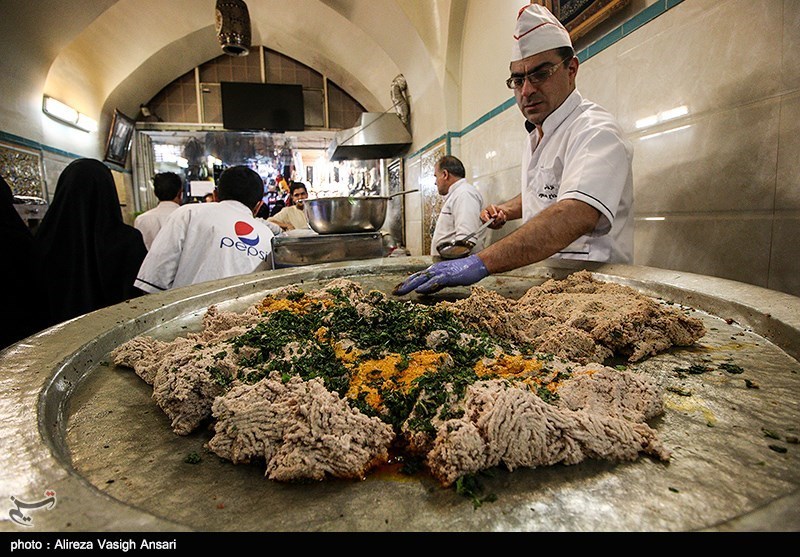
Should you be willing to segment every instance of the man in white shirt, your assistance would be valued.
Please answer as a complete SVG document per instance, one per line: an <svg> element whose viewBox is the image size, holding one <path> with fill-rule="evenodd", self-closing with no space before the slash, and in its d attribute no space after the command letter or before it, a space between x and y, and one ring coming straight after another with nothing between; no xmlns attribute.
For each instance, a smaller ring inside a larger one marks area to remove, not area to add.
<svg viewBox="0 0 800 557"><path fill-rule="evenodd" d="M492 228L499 228L509 220L522 218L524 222L518 229L479 253L463 259L438 263L411 276L393 291L399 296L414 291L424 294L435 292L447 286L470 285L491 274L508 271L552 257L590 261L631 263L633 258L633 217L632 148L616 121L607 111L582 97L574 85L579 64L568 33L561 23L543 6L531 3L518 12L507 87L513 89L518 106L524 116L529 134L523 154L521 194L499 205L490 205L480 214L483 221L495 217Z"/></svg>
<svg viewBox="0 0 800 557"><path fill-rule="evenodd" d="M438 193L444 197L444 201L437 219L431 243L431 256L438 256L437 246L443 243L458 241L475 232L482 224L480 214L483 208L483 198L477 188L465 179L466 172L463 163L457 158L449 154L439 159L434 165L434 175ZM472 245L470 253L477 253L485 247L488 232L484 230L467 242Z"/></svg>
<svg viewBox="0 0 800 557"><path fill-rule="evenodd" d="M254 218L252 212L263 194L263 181L256 172L244 166L237 166L226 169L220 176L217 191L219 202L187 204L174 211L162 228L141 266L134 285L148 294L207 281L265 270L272 268L271 247L272 232L263 220Z"/></svg>
<svg viewBox="0 0 800 557"><path fill-rule="evenodd" d="M157 206L137 216L134 222L134 227L142 233L145 245L149 251L153 241L169 215L180 206L183 186L183 181L178 175L172 172L157 173L153 179L154 192L159 201Z"/></svg>
<svg viewBox="0 0 800 557"><path fill-rule="evenodd" d="M278 225L284 231L288 231L296 229L304 229L308 228L308 221L304 212L304 202L308 197L308 192L304 183L300 182L291 182L289 189L289 194L293 204L285 207L273 216L267 219L268 222Z"/></svg>

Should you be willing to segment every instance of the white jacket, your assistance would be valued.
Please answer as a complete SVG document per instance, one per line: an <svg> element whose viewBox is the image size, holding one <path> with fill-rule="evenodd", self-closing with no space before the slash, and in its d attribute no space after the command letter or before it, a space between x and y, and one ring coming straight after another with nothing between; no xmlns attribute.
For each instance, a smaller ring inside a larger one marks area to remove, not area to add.
<svg viewBox="0 0 800 557"><path fill-rule="evenodd" d="M480 214L483 208L483 199L476 187L462 178L451 185L446 195L440 212L437 218L431 244L431 255L438 255L437 246L444 242L457 241L476 231L482 224ZM480 251L487 245L488 231L484 230L469 241L476 243L470 253L476 253Z"/></svg>
<svg viewBox="0 0 800 557"><path fill-rule="evenodd" d="M137 217L134 222L134 227L141 232L147 249L149 250L157 234L171 213L181 206L173 201L160 201L157 206L143 213Z"/></svg>
<svg viewBox="0 0 800 557"><path fill-rule="evenodd" d="M263 221L253 217L249 208L237 201L227 200L216 203L201 203L184 205L172 213L158 234L140 268L134 286L146 292L151 293L217 279L271 269L271 241L273 234Z"/></svg>
<svg viewBox="0 0 800 557"><path fill-rule="evenodd" d="M531 130L524 151L522 165L522 218L525 222L557 201L564 199L575 199L585 202L599 211L600 218L594 231L581 237L568 247L552 257L556 258L623 263L632 263L634 243L632 159L633 150L613 116L600 106L585 99L575 90L543 123L543 136L539 142L538 129Z"/></svg>

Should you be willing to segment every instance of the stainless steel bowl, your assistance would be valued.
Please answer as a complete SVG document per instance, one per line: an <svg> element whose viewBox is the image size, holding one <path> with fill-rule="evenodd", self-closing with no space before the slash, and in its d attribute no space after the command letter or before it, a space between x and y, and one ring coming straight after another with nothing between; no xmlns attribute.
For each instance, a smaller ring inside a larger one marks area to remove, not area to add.
<svg viewBox="0 0 800 557"><path fill-rule="evenodd" d="M309 200L304 201L304 211L310 226L314 231L320 234L332 234L375 231L380 229L384 222L386 217L388 197L332 197Z"/></svg>

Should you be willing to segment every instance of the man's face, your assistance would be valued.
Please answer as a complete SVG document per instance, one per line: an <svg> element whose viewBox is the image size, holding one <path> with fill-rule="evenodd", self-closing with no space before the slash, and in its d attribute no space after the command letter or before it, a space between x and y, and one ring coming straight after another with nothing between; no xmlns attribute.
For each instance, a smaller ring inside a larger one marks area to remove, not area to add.
<svg viewBox="0 0 800 557"><path fill-rule="evenodd" d="M438 193L443 196L447 194L449 190L449 185L447 181L445 172L440 169L436 164L434 170L435 183L437 188Z"/></svg>
<svg viewBox="0 0 800 557"><path fill-rule="evenodd" d="M535 72L545 72L541 75L546 75L548 70L555 70L537 83L531 83L528 79L524 79L520 88L514 88L515 97L519 108L527 120L537 126L541 126L544 121L552 112L558 108L575 88L575 78L578 67L577 58L572 58L566 67L561 63L557 50L550 50L510 63L511 77L518 77L529 76ZM534 79L543 77L536 75Z"/></svg>
<svg viewBox="0 0 800 557"><path fill-rule="evenodd" d="M305 188L298 188L292 191L292 198L293 204L297 206L298 209L304 209L304 200L308 198L308 194Z"/></svg>

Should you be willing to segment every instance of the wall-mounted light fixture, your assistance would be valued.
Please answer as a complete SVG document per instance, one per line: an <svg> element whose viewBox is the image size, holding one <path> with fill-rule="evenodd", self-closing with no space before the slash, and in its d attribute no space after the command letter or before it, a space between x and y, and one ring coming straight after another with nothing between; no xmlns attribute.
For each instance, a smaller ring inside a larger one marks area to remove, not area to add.
<svg viewBox="0 0 800 557"><path fill-rule="evenodd" d="M45 95L43 97L43 112L52 118L60 122L82 130L86 132L93 132L98 130L98 125L96 121L71 107L52 97Z"/></svg>

